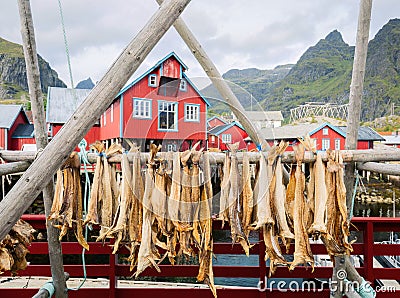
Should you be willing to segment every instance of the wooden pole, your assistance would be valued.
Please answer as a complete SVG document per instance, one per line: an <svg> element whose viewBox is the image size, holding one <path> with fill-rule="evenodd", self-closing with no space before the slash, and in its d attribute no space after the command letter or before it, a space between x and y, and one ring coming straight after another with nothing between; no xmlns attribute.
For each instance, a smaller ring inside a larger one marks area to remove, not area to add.
<svg viewBox="0 0 400 298"><path fill-rule="evenodd" d="M253 142L258 146L260 146L265 149L270 147L263 137L247 116L243 107L224 79L222 77L217 68L204 50L199 42L182 19L179 17L174 24L176 30L185 42L216 88L246 131ZM159 5L164 2L162 0L156 0Z"/></svg>
<svg viewBox="0 0 400 298"><path fill-rule="evenodd" d="M345 149L351 150L349 149L355 150L357 147L358 134L361 110L362 95L366 61L368 46L369 33L372 5L372 0L360 0L360 4L356 40L355 51L350 89L349 106L347 124L347 132L345 144ZM346 165L345 171L346 202L348 213L352 212L352 201L354 186L354 178L355 166L354 162L351 162ZM343 296L343 293L337 288L336 291L331 291L331 297L339 298ZM335 263L335 269L333 273L333 280L335 277L336 267L340 265ZM361 278L356 275L357 280ZM350 270L346 270L347 274Z"/></svg>
<svg viewBox="0 0 400 298"><path fill-rule="evenodd" d="M24 56L26 65L27 77L31 105L35 128L35 136L36 144L38 149L43 149L48 145L48 140L44 107L43 98L41 87L40 74L36 46L32 13L29 0L18 0L19 11L21 24L21 32L23 44ZM59 229L55 228L49 221L46 221L47 237L48 242L49 258L51 269L53 283L55 290L55 294L57 298L64 298L68 297L63 265L62 248L59 239ZM42 191L46 217L50 215L54 193L54 186L53 179L48 179L46 186Z"/></svg>
<svg viewBox="0 0 400 298"><path fill-rule="evenodd" d="M358 24L356 39L355 51L350 89L349 104L346 139L345 144L345 149L349 150L353 150L357 148L357 143L361 109L362 96L366 61L367 54L372 5L372 0L360 0ZM345 182L347 193L347 206L349 210L353 204L351 203L354 185L354 176L355 166L353 162L346 165L345 174L346 177Z"/></svg>
<svg viewBox="0 0 400 298"><path fill-rule="evenodd" d="M113 101L118 93L156 44L186 7L190 0L167 0L153 16L145 26L123 51L104 76L57 134L0 203L0 239L3 239L18 219L33 201L47 183L49 177L55 174L57 170L89 130L96 122Z"/></svg>
<svg viewBox="0 0 400 298"><path fill-rule="evenodd" d="M30 162L24 161L17 161L19 162L14 162L2 164L0 164L0 176L23 172L30 166Z"/></svg>

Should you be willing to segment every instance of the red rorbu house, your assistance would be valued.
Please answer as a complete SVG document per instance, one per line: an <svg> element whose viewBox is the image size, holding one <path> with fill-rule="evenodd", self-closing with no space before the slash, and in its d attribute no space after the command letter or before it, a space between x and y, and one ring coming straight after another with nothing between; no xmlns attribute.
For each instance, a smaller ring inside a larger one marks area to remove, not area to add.
<svg viewBox="0 0 400 298"><path fill-rule="evenodd" d="M48 134L50 138L56 135L58 132L71 116L91 91L90 89L78 89L54 87L49 87L47 97L47 102L46 119L48 130ZM88 144L94 143L97 140L99 140L99 125L97 124L90 129L85 138Z"/></svg>
<svg viewBox="0 0 400 298"><path fill-rule="evenodd" d="M29 123L27 116L22 106L23 105L0 105L0 114L2 115L0 118L0 148L7 150L21 150L25 144L35 144L33 125Z"/></svg>
<svg viewBox="0 0 400 298"><path fill-rule="evenodd" d="M260 130L269 144L272 145L282 140L289 141L289 146L287 151L292 151L294 145L298 142L298 138L303 137L308 134L310 138L315 140L316 148L318 150L325 150L329 149L338 150L343 150L345 145L346 131L346 126L335 126L329 123L325 123L321 124L288 125L274 128L267 128ZM382 141L384 140L379 134L369 127L360 127L358 133L358 138L357 149L373 149L373 141Z"/></svg>
<svg viewBox="0 0 400 298"><path fill-rule="evenodd" d="M196 87L185 74L187 67L173 51L158 62L145 73L121 90L111 105L100 119L100 139L108 142L114 140L122 141L127 138L140 147L142 151L148 151L151 143L161 144L164 151L184 151L197 141L201 141L201 146L204 147L207 135L206 126L207 109L209 104Z"/></svg>
<svg viewBox="0 0 400 298"><path fill-rule="evenodd" d="M227 145L239 142L239 150L247 150L247 144L245 140L248 136L248 135L239 122L233 121L232 123L228 123L216 126L209 129L208 134L208 149L217 149L223 151L228 150ZM210 120L214 121L215 119L211 118Z"/></svg>
<svg viewBox="0 0 400 298"><path fill-rule="evenodd" d="M217 126L228 124L228 122L221 118L217 116L214 116L207 120L207 126L208 130L209 130Z"/></svg>

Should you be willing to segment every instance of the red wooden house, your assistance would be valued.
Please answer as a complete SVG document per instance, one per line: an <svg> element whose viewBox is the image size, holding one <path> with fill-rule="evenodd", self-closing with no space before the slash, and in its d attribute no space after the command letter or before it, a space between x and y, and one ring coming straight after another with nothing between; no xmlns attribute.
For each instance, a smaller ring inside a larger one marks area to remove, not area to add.
<svg viewBox="0 0 400 298"><path fill-rule="evenodd" d="M287 151L292 151L294 145L298 142L298 138L303 137L308 134L310 138L315 140L317 150L326 150L329 148L335 150L343 150L345 145L346 131L346 126L335 126L329 123L318 124L314 123L315 124L290 125L274 128L266 128L261 131L269 144L271 145L280 141L281 140L289 141L290 144ZM379 134L369 127L360 127L358 133L358 138L357 149L373 149L373 141L382 141L384 140Z"/></svg>
<svg viewBox="0 0 400 298"><path fill-rule="evenodd" d="M207 124L208 130L209 130L217 126L228 124L228 122L221 118L217 116L213 116L207 120Z"/></svg>
<svg viewBox="0 0 400 298"><path fill-rule="evenodd" d="M239 150L247 150L247 144L245 140L248 136L248 135L241 125L238 122L234 121L232 123L228 123L216 126L211 128L208 132L208 148L218 149L222 151L228 150L227 145L239 142Z"/></svg>
<svg viewBox="0 0 400 298"><path fill-rule="evenodd" d="M87 96L91 90L89 89L78 89L54 87L49 87L47 97L46 121L48 128L48 134L51 139L58 132L71 116ZM98 141L100 136L99 129L99 125L97 124L90 129L85 138L88 144L94 143L97 139Z"/></svg>
<svg viewBox="0 0 400 298"><path fill-rule="evenodd" d="M33 125L29 123L27 116L22 106L23 105L0 105L0 148L7 150L21 150L24 144L35 144Z"/></svg>
<svg viewBox="0 0 400 298"><path fill-rule="evenodd" d="M187 67L176 54L172 52L155 64L152 68L121 90L112 104L102 116L100 120L100 139L109 142L116 140L122 141L128 139L140 146L143 151L148 151L150 143L162 144L163 150L168 151L184 150L191 146L194 142L201 141L204 148L206 137L206 122L208 103L195 86L185 74Z"/></svg>

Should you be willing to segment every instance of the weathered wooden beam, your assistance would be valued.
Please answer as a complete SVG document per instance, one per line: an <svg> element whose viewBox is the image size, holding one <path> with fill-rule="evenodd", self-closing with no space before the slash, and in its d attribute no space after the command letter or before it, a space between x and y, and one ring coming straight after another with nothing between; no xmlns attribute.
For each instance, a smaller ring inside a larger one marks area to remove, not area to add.
<svg viewBox="0 0 400 298"><path fill-rule="evenodd" d="M369 171L382 174L389 175L393 175L400 176L400 164L390 164L384 163L370 162L367 162L363 163L358 163L357 165L357 169L362 170Z"/></svg>
<svg viewBox="0 0 400 298"><path fill-rule="evenodd" d="M34 30L33 19L29 0L18 0L24 56L26 65L27 77L31 106L35 127L35 137L37 148L42 149L46 147L48 143L48 137L47 133L43 97L41 86L40 75ZM59 240L59 229L55 228L49 221L46 225L48 243L49 257L51 268L52 278L55 290L55 296L58 298L68 298L66 281L64 275L63 261L61 244ZM46 216L50 215L54 193L54 186L53 179L48 179L48 183L43 189L43 198Z"/></svg>
<svg viewBox="0 0 400 298"><path fill-rule="evenodd" d="M31 163L27 161L18 161L16 162L7 163L3 164L0 164L0 176L24 172L30 165Z"/></svg>
<svg viewBox="0 0 400 298"><path fill-rule="evenodd" d="M265 140L257 129L247 116L243 107L220 73L199 42L185 23L182 18L179 17L174 23L174 27L189 48L212 82L215 87L228 105L238 120L242 125L255 145L260 145L264 148L269 148L269 144ZM164 0L156 0L159 5L163 3Z"/></svg>
<svg viewBox="0 0 400 298"><path fill-rule="evenodd" d="M376 150L371 149L367 150L341 150L343 156L344 162L348 162L352 161L357 162L366 162L389 161L400 161L400 150ZM33 161L35 157L35 153L31 152L30 153L21 151L0 151L0 155L4 160L13 162L21 160L21 161ZM210 152L210 162L214 164L217 163L223 163L225 154L221 152ZM284 152L282 155L282 162L287 163L296 163L294 152ZM304 158L305 163L315 162L315 153L306 150ZM251 163L258 162L260 156L258 152L246 152L248 155ZM109 163L117 163L121 162L121 154L109 158ZM88 161L95 164L97 155L96 153L88 153ZM141 158L142 162L148 161L149 153L141 153ZM240 163L243 158L243 153L238 151L237 156ZM326 153L322 153L323 162L328 160ZM128 158L131 162L133 154L128 153ZM166 152L161 152L156 156L164 156ZM269 153L265 152L263 154L267 157ZM20 154L21 159L19 157Z"/></svg>
<svg viewBox="0 0 400 298"><path fill-rule="evenodd" d="M118 93L152 49L186 7L190 0L167 0L153 16L145 26L123 51L104 76L57 134L0 203L0 239L4 238L8 232L44 187L51 176L55 174L60 165L66 160L70 153L113 101Z"/></svg>

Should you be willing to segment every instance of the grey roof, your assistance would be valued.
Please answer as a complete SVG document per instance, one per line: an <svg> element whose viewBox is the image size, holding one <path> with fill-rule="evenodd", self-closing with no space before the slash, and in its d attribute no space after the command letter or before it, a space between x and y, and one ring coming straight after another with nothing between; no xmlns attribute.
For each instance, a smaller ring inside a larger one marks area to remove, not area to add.
<svg viewBox="0 0 400 298"><path fill-rule="evenodd" d="M358 136L358 140L369 141L384 141L385 139L374 130L372 128L364 126L360 127L359 126ZM337 127L343 131L343 132L347 134L347 127L345 126L339 126Z"/></svg>
<svg viewBox="0 0 400 298"><path fill-rule="evenodd" d="M278 140L287 139L295 139L301 137L327 125L337 129L338 132L342 131L344 136L346 133L347 127L343 126L334 126L330 124L324 123L312 123L314 124L288 125L272 128L264 128L260 130L262 134L266 140L271 140L280 139ZM379 134L369 127L360 127L358 133L358 140L369 141L385 141Z"/></svg>
<svg viewBox="0 0 400 298"><path fill-rule="evenodd" d="M302 137L321 126L321 124L315 123L311 124L293 125L287 125L279 127L271 128L262 128L260 131L266 140L271 140L280 139L278 140L287 139L297 139L298 137Z"/></svg>
<svg viewBox="0 0 400 298"><path fill-rule="evenodd" d="M400 144L400 135L384 135L383 137L385 140L381 143L386 144L392 144L392 145L396 144Z"/></svg>
<svg viewBox="0 0 400 298"><path fill-rule="evenodd" d="M30 138L34 136L34 125L32 124L19 124L14 132L13 131L12 138Z"/></svg>
<svg viewBox="0 0 400 298"><path fill-rule="evenodd" d="M214 127L210 130L209 129L208 133L214 135L218 135L220 132L229 127L233 125L230 123L227 124L221 125Z"/></svg>
<svg viewBox="0 0 400 298"><path fill-rule="evenodd" d="M1 114L0 121L0 128L5 128L10 129L13 124L18 116L18 115L22 109L23 112L23 108L22 105L10 105L0 104L0 116ZM26 117L25 113L24 114Z"/></svg>
<svg viewBox="0 0 400 298"><path fill-rule="evenodd" d="M83 101L87 96L90 93L91 89L77 89L67 88L53 87L49 87L48 91L47 100L47 109L46 114L47 122L52 123L65 123L72 115L78 107Z"/></svg>
<svg viewBox="0 0 400 298"><path fill-rule="evenodd" d="M283 116L281 112L282 111L246 111L246 113L249 119L253 121L261 121L265 120L272 121L283 121Z"/></svg>

